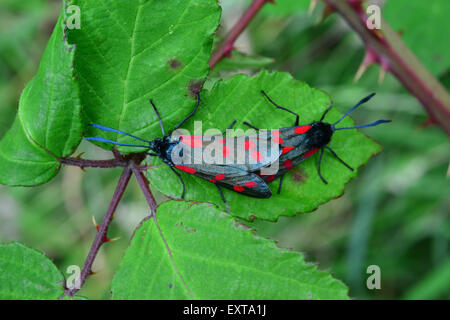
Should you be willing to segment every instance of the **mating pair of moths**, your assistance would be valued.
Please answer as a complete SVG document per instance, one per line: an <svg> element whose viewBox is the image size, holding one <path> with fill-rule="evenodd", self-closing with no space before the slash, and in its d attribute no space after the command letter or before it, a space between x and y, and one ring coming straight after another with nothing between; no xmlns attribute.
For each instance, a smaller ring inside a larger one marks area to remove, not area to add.
<svg viewBox="0 0 450 320"><path fill-rule="evenodd" d="M232 163L221 161L217 163L197 162L181 163L174 160L174 149L182 146L180 154L184 153L185 158L193 159L194 149L206 147L210 141L215 141L223 144L221 157L226 158L230 156L230 151L227 145L236 145L236 137L221 137L192 136L182 135L177 137L166 135L158 112L152 100L150 102L158 118L163 136L151 141L140 138L118 130L95 124L90 126L106 131L110 131L126 135L146 143L146 145L126 144L113 141L100 137L86 137L87 140L99 141L123 146L138 147L148 149L147 154L151 156L158 156L179 178L183 187L181 198L184 198L185 190L185 185L181 176L174 168L210 181L216 185L223 200L225 202L220 186L230 189L248 196L260 198L269 198L272 194L267 184L280 176L279 193L280 193L284 175L297 164L303 161L320 150L318 165L318 173L323 182L328 184L321 173L321 163L325 148L348 169L354 170L339 157L328 145L334 132L339 130L361 128L374 126L391 120L379 120L369 124L349 127L334 127L359 106L373 97L374 93L361 100L338 120L333 124L322 122L332 105L324 112L320 120L306 125L299 125L299 115L292 111L276 104L265 92L260 91L276 108L292 113L296 118L294 126L268 131L271 135L266 135L265 146L274 146L265 154L270 156L264 156L258 149L260 136L256 135L245 137L245 144L236 152L245 155L244 159L253 159L242 164ZM276 161L281 165L276 173L267 175L263 170ZM175 127L174 131L195 114L200 103L200 96L198 92L196 106L192 112ZM244 121L244 124L253 128L259 132L259 129ZM235 120L230 127L234 126Z"/></svg>

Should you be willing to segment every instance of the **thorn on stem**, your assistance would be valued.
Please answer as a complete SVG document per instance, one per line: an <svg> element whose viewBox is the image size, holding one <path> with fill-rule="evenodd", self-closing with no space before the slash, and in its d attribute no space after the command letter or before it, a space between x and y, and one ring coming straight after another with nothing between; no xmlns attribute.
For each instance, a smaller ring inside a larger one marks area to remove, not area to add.
<svg viewBox="0 0 450 320"><path fill-rule="evenodd" d="M373 64L378 62L378 58L376 53L370 48L367 48L362 62L356 73L354 78L354 82L357 82L367 69L369 66Z"/></svg>
<svg viewBox="0 0 450 320"><path fill-rule="evenodd" d="M317 24L318 25L322 23L328 16L335 12L336 12L336 10L328 4L326 4L323 10L322 15Z"/></svg>
<svg viewBox="0 0 450 320"><path fill-rule="evenodd" d="M377 63L381 66L381 69L378 81L380 85L384 79L386 72L390 70L389 62L385 59L379 57L379 56L372 48L368 47L367 46L365 55L361 64L356 73L354 77L354 82L357 82L361 77L370 65Z"/></svg>
<svg viewBox="0 0 450 320"><path fill-rule="evenodd" d="M82 154L83 156L85 152L80 152L75 158L82 160L83 160L82 158Z"/></svg>
<svg viewBox="0 0 450 320"><path fill-rule="evenodd" d="M99 225L98 225L94 216L92 216L92 221L98 233L99 229Z"/></svg>
<svg viewBox="0 0 450 320"><path fill-rule="evenodd" d="M308 9L308 14L310 17L315 8L319 0L311 0L310 5Z"/></svg>
<svg viewBox="0 0 450 320"><path fill-rule="evenodd" d="M109 238L105 236L104 240L105 244L107 242L114 242L120 239L120 237L110 238Z"/></svg>

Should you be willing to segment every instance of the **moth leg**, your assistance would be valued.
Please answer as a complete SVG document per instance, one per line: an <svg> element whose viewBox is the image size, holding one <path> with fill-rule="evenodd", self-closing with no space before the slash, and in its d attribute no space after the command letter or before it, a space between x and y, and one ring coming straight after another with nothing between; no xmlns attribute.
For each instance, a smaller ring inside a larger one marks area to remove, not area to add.
<svg viewBox="0 0 450 320"><path fill-rule="evenodd" d="M324 152L324 148L322 148L321 151L320 156L318 162L318 174L319 176L325 184L329 184L328 183L324 178L321 173L321 164Z"/></svg>
<svg viewBox="0 0 450 320"><path fill-rule="evenodd" d="M230 129L234 126L237 121L235 120L226 128L228 129L226 129L222 132L222 136L225 136L226 135L226 131Z"/></svg>
<svg viewBox="0 0 450 320"><path fill-rule="evenodd" d="M223 194L222 190L219 185L215 184L223 201L226 205L227 204L226 200Z"/></svg>
<svg viewBox="0 0 450 320"><path fill-rule="evenodd" d="M181 125L195 114L199 106L200 102L200 92L197 92L197 101L196 106L195 106L193 111L182 120L173 130L174 131L178 129Z"/></svg>
<svg viewBox="0 0 450 320"><path fill-rule="evenodd" d="M265 90L261 90L261 92L268 100L271 103L277 108L288 112L296 116L295 125L296 126L300 125L299 124L299 115L296 113L284 107L280 106L273 101L264 91Z"/></svg>
<svg viewBox="0 0 450 320"><path fill-rule="evenodd" d="M261 130L260 129L256 127L245 121L244 123L243 121L243 124L248 126L256 130L257 131Z"/></svg>
<svg viewBox="0 0 450 320"><path fill-rule="evenodd" d="M285 174L284 174L280 176L280 181L278 189L277 194L280 194L281 192L282 185Z"/></svg>
<svg viewBox="0 0 450 320"><path fill-rule="evenodd" d="M322 115L321 120L320 118L319 122L323 122L322 121L325 117L326 115L330 110L333 106L334 104L334 102L331 102L331 104L325 111Z"/></svg>
<svg viewBox="0 0 450 320"><path fill-rule="evenodd" d="M185 184L180 174L174 169L172 165L168 164L169 168L176 174L182 184L183 190L182 192L181 199L184 199L185 191Z"/></svg>
<svg viewBox="0 0 450 320"><path fill-rule="evenodd" d="M326 148L331 152L333 156L337 159L350 170L353 171L354 171L354 169L340 158L329 146L325 146L325 148Z"/></svg>

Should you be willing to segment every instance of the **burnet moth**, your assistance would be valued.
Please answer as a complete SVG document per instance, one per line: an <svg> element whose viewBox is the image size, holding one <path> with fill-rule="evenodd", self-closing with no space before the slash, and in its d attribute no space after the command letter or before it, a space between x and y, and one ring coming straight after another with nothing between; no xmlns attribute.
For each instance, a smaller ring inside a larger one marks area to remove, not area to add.
<svg viewBox="0 0 450 320"><path fill-rule="evenodd" d="M288 127L277 130L272 130L273 139L280 143L281 153L279 160L280 164L280 168L275 174L267 175L260 174L266 182L270 182L279 177L280 181L278 193L280 193L284 175L296 165L305 160L320 150L320 155L318 161L318 174L322 181L326 184L328 183L321 173L321 164L325 149L329 151L334 157L350 170L355 170L338 156L329 146L332 136L336 131L343 130L370 127L384 123L391 122L391 120L378 120L372 123L348 127L336 127L342 120L362 104L370 100L375 94L374 92L361 100L341 117L339 120L331 124L323 121L328 112L332 107L332 103L319 120L306 125L299 125L299 115L292 111L275 103L262 89L261 92L267 99L272 104L277 108L288 112L296 116L296 119L293 127ZM260 130L246 121L244 124L258 130Z"/></svg>
<svg viewBox="0 0 450 320"><path fill-rule="evenodd" d="M265 135L254 134L242 137L223 137L223 135L212 136L174 135L166 135L164 129L162 120L154 103L150 100L159 122L163 137L152 140L146 140L119 130L96 124L90 124L91 126L104 131L113 132L129 136L146 144L131 144L121 143L101 137L85 137L86 140L103 142L121 146L137 147L147 149L148 156L157 156L178 176L183 188L181 199L185 194L185 185L181 176L175 169L182 171L207 180L215 184L218 189L223 201L226 202L220 187L222 186L248 196L260 198L268 198L273 194L261 176L257 174L265 167L269 166L279 158L281 152L278 144L271 144L272 137L270 133ZM195 114L200 103L200 94L197 92L197 102L194 110L175 127L173 131L177 130L190 118ZM214 161L205 161L204 152L213 147L219 151ZM263 153L260 149L263 141L269 147L267 152ZM236 121L229 126L229 130L233 126Z"/></svg>

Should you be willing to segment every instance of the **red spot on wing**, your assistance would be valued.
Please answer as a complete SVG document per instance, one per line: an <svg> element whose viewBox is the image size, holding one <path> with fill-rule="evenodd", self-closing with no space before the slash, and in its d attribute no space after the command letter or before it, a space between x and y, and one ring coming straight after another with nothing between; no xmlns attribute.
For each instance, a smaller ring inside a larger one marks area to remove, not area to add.
<svg viewBox="0 0 450 320"><path fill-rule="evenodd" d="M275 179L275 175L270 175L266 177L265 180L266 182L270 182L274 180Z"/></svg>
<svg viewBox="0 0 450 320"><path fill-rule="evenodd" d="M246 150L250 150L254 148L255 146L254 142L252 141L245 141L244 144L244 146Z"/></svg>
<svg viewBox="0 0 450 320"><path fill-rule="evenodd" d="M216 183L216 180L212 179L208 180L213 183Z"/></svg>
<svg viewBox="0 0 450 320"><path fill-rule="evenodd" d="M288 159L289 160L285 160L283 163L283 167L287 168L289 171L293 166L293 165L292 161Z"/></svg>
<svg viewBox="0 0 450 320"><path fill-rule="evenodd" d="M290 146L286 147L283 147L282 150L282 154L288 153L289 151L295 148L296 147Z"/></svg>
<svg viewBox="0 0 450 320"><path fill-rule="evenodd" d="M294 132L297 134L302 134L308 131L311 127L310 125L306 125L304 126L299 126L294 129Z"/></svg>
<svg viewBox="0 0 450 320"><path fill-rule="evenodd" d="M313 149L309 151L306 153L305 153L304 157L305 159L309 157L315 153L320 149L317 148L315 149Z"/></svg>
<svg viewBox="0 0 450 320"><path fill-rule="evenodd" d="M252 181L248 182L247 181L244 185L249 188L252 188L257 186L258 184L256 182Z"/></svg>
<svg viewBox="0 0 450 320"><path fill-rule="evenodd" d="M273 141L279 144L282 144L283 142L282 138L279 136L275 136L273 139Z"/></svg>
<svg viewBox="0 0 450 320"><path fill-rule="evenodd" d="M225 144L226 140L224 139L219 139L218 141L220 142L218 143Z"/></svg>
<svg viewBox="0 0 450 320"><path fill-rule="evenodd" d="M234 190L238 192L242 192L244 191L244 187L243 186L235 185L233 188Z"/></svg>
<svg viewBox="0 0 450 320"><path fill-rule="evenodd" d="M222 153L224 157L229 157L230 153L230 151L228 147L227 146L223 146Z"/></svg>
<svg viewBox="0 0 450 320"><path fill-rule="evenodd" d="M218 180L223 180L225 178L225 174L219 174L215 176L215 179Z"/></svg>
<svg viewBox="0 0 450 320"><path fill-rule="evenodd" d="M271 132L273 136L279 136L280 134L280 130L272 130L272 132Z"/></svg>
<svg viewBox="0 0 450 320"><path fill-rule="evenodd" d="M200 136L191 136L187 135L185 136L181 136L181 142L185 143L184 144L194 148L201 147L202 147L202 142L203 144L202 137Z"/></svg>
<svg viewBox="0 0 450 320"><path fill-rule="evenodd" d="M254 151L251 153L251 157L255 160L259 162L264 160L264 159L263 155L259 152L258 151Z"/></svg>
<svg viewBox="0 0 450 320"><path fill-rule="evenodd" d="M197 171L194 168L182 165L175 165L176 168L182 171L192 174L193 174Z"/></svg>

